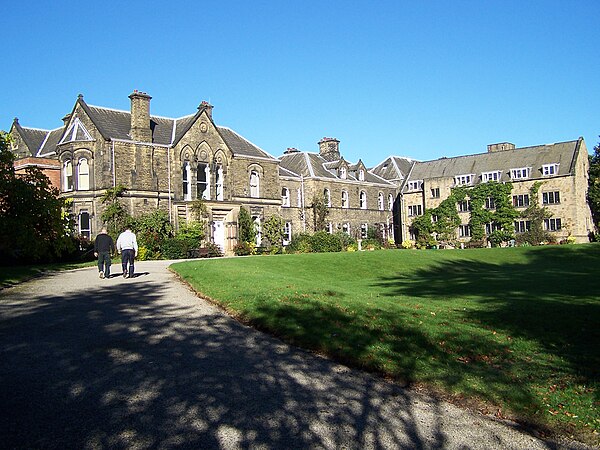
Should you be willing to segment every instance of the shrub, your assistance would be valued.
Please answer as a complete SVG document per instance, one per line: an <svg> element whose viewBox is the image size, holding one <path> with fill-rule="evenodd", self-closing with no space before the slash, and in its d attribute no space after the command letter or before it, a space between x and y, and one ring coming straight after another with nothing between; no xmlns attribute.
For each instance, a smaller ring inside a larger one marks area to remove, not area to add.
<svg viewBox="0 0 600 450"><path fill-rule="evenodd" d="M310 236L310 246L312 251L317 253L324 252L341 252L343 247L340 239L338 236L330 234L324 231L319 231Z"/></svg>
<svg viewBox="0 0 600 450"><path fill-rule="evenodd" d="M144 246L139 246L138 248L138 252L137 259L141 261L149 259L148 257L149 255L148 249Z"/></svg>
<svg viewBox="0 0 600 450"><path fill-rule="evenodd" d="M311 252L311 242L310 244L311 237L309 233L304 233L294 234L291 241L286 250L290 253L307 253Z"/></svg>
<svg viewBox="0 0 600 450"><path fill-rule="evenodd" d="M168 238L163 241L160 248L160 253L164 259L182 259L187 257L188 250L191 248L195 248L189 246L187 241L183 239L172 238Z"/></svg>
<svg viewBox="0 0 600 450"><path fill-rule="evenodd" d="M256 253L255 246L255 245L248 242L240 242L235 246L233 250L235 255L240 256L252 255Z"/></svg>
<svg viewBox="0 0 600 450"><path fill-rule="evenodd" d="M363 250L378 250L382 248L380 243L378 239L374 238L367 238L362 241L361 246Z"/></svg>
<svg viewBox="0 0 600 450"><path fill-rule="evenodd" d="M223 251L222 253L221 247L214 243L208 242L205 247L209 250L208 256L211 257L222 257L223 255Z"/></svg>
<svg viewBox="0 0 600 450"><path fill-rule="evenodd" d="M408 240L404 240L401 244L401 247L405 249L411 249L413 248L413 244L412 241Z"/></svg>
<svg viewBox="0 0 600 450"><path fill-rule="evenodd" d="M347 250L349 247L354 246L356 251L357 247L357 241L349 235L349 234L342 231L339 231L333 234L340 240L343 250Z"/></svg>

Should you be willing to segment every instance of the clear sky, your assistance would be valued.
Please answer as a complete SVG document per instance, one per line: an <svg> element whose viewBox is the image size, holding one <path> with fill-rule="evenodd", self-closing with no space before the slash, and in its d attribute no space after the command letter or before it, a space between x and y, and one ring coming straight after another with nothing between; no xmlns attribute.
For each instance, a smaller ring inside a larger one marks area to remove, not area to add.
<svg viewBox="0 0 600 450"><path fill-rule="evenodd" d="M4 60L0 78L3 91L0 100L0 128L8 130L15 116L23 126L51 129L61 126L61 118L71 110L80 92L88 104L129 110L129 94L136 89L152 95L151 114L173 118L193 114L203 99L214 104L213 118L217 124L231 128L276 157L288 147L317 152L317 143L323 136L339 138L342 155L353 163L360 158L370 167L392 154L424 160L486 151L486 144L507 141L521 147L584 138L590 151L600 140L600 0L501 0L329 1L325 0L231 1L40 1L15 2L3 10L0 31Z"/></svg>

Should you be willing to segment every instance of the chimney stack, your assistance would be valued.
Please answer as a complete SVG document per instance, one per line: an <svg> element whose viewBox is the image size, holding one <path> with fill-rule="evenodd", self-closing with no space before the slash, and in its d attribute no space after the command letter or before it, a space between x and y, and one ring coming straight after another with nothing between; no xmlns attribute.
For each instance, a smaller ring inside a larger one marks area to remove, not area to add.
<svg viewBox="0 0 600 450"><path fill-rule="evenodd" d="M198 108L198 109L200 112L205 111L210 119L212 120L212 115L213 105L206 101L202 101Z"/></svg>
<svg viewBox="0 0 600 450"><path fill-rule="evenodd" d="M150 125L150 101L152 97L145 93L135 90L129 97L131 101L131 123L130 136L134 141L143 142L152 142L152 131Z"/></svg>
<svg viewBox="0 0 600 450"><path fill-rule="evenodd" d="M506 142L501 142L503 143L489 144L487 147L488 154L489 153L508 150L514 150L515 148L515 144L510 143Z"/></svg>
<svg viewBox="0 0 600 450"><path fill-rule="evenodd" d="M318 142L320 156L321 156L328 161L336 161L341 159L339 148L340 141L335 138L325 137Z"/></svg>

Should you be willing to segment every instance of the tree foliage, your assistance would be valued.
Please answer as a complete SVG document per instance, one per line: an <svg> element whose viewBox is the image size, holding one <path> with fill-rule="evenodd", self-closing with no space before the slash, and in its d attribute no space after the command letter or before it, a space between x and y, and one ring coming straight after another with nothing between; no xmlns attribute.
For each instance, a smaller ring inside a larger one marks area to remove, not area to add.
<svg viewBox="0 0 600 450"><path fill-rule="evenodd" d="M256 240L257 231L254 222L247 209L241 206L238 217L239 241L242 242L254 244Z"/></svg>
<svg viewBox="0 0 600 450"><path fill-rule="evenodd" d="M283 246L283 241L285 230L284 231L285 223L282 217L278 215L273 215L263 223L262 229L263 235L268 241L272 248L277 251L281 250Z"/></svg>
<svg viewBox="0 0 600 450"><path fill-rule="evenodd" d="M73 223L68 214L65 214L66 205L64 200L59 198L59 190L52 186L47 176L38 167L28 167L23 174L16 174L13 163L16 158L9 148L9 135L4 132L0 132L0 257L4 260L38 261L58 258L67 253L73 251L73 242L70 236L73 228Z"/></svg>
<svg viewBox="0 0 600 450"><path fill-rule="evenodd" d="M530 203L526 210L520 216L530 222L530 229L519 235L518 238L520 242L525 242L531 245L540 245L541 243L551 241L552 237L548 232L544 230L544 220L548 218L552 215L545 207L540 207L539 202L538 195L542 182L535 182L530 189Z"/></svg>
<svg viewBox="0 0 600 450"><path fill-rule="evenodd" d="M327 200L324 193L323 195L315 195L312 200L311 207L313 215L313 228L315 232L320 231L326 231L326 219L329 214L329 208L327 205Z"/></svg>
<svg viewBox="0 0 600 450"><path fill-rule="evenodd" d="M127 226L131 223L132 219L120 200L127 190L123 185L120 184L112 188L106 190L100 199L104 207L101 218L109 233L114 239Z"/></svg>
<svg viewBox="0 0 600 450"><path fill-rule="evenodd" d="M594 147L594 154L589 157L589 161L590 165L589 169L588 188L587 198L592 214L594 225L597 231L600 229L600 143Z"/></svg>

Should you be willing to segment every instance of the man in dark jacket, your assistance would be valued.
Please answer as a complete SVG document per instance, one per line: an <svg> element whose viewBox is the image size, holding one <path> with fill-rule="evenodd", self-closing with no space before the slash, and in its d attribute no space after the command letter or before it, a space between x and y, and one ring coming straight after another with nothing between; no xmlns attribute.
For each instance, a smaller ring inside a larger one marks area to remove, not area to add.
<svg viewBox="0 0 600 450"><path fill-rule="evenodd" d="M94 243L94 256L98 257L98 262L99 278L110 278L111 255L115 250L114 242L111 236L107 234L107 230L104 226L101 231L97 236Z"/></svg>

